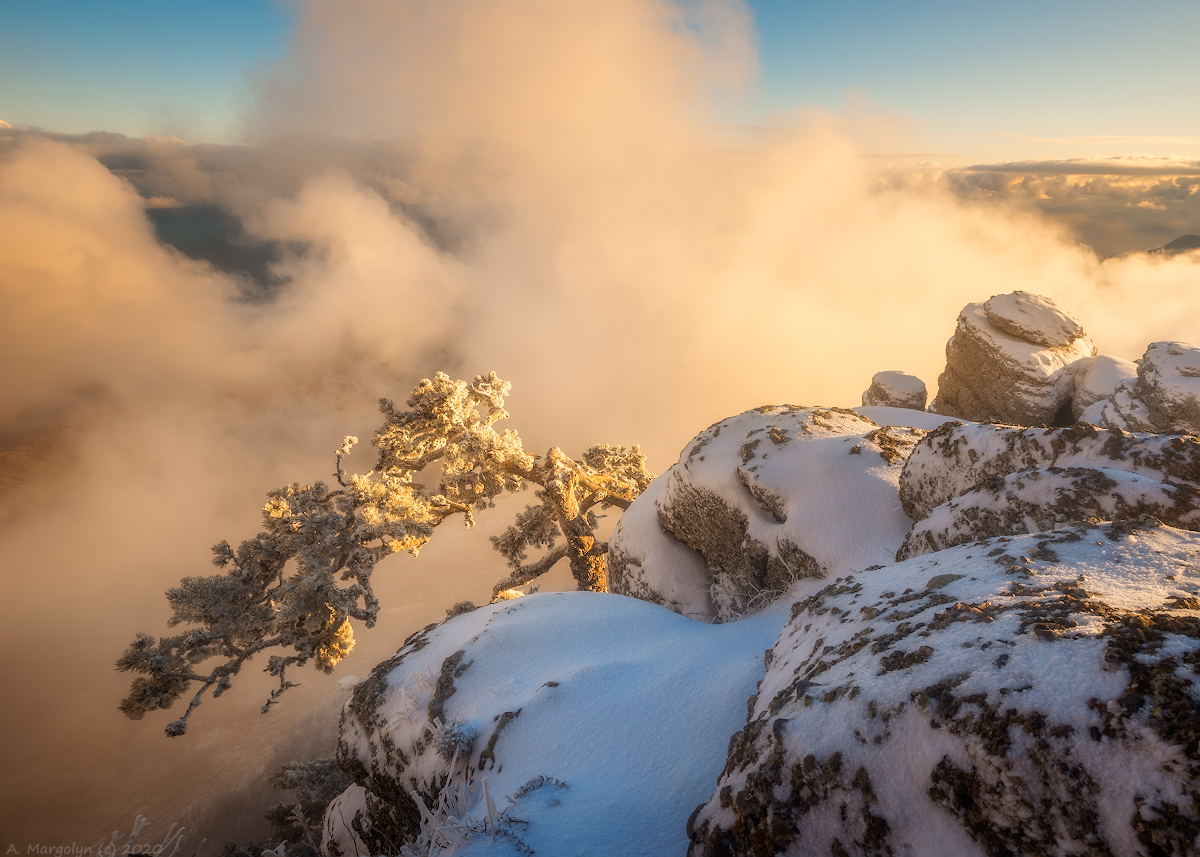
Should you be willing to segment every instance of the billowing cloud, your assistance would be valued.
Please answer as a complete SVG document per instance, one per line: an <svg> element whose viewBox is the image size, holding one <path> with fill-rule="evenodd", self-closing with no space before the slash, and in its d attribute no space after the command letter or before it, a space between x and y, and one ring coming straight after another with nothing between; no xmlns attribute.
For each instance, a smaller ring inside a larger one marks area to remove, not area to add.
<svg viewBox="0 0 1200 857"><path fill-rule="evenodd" d="M194 725L192 735L165 750L157 723L128 724L112 709L124 688L110 663L135 629L162 630L162 590L185 574L206 574L205 545L254 533L261 493L291 480L327 479L342 434L369 436L377 396L401 397L412 382L441 368L462 375L493 370L514 382L512 421L532 450L641 441L660 470L699 428L763 403L853 405L876 370L905 369L934 385L957 312L966 302L1019 288L1052 296L1077 315L1106 353L1136 358L1151 339L1192 337L1200 325L1197 266L1190 257L1100 260L1067 229L1014 199L1103 199L1137 213L1192 203L1195 188L1178 173L1064 173L978 169L950 175L921 166L882 176L829 115L808 112L770 134L738 136L714 125L722 103L753 77L753 32L746 8L735 0L705 0L681 6L661 0L532 0L520 3L363 0L347 3L303 2L294 49L265 82L246 145L227 147L100 134L69 138L10 128L0 135L0 330L6 400L0 404L0 431L35 438L45 421L70 426L78 464L41 479L48 505L2 524L3 565L18 608L6 628L16 639L43 639L37 658L10 664L13 684L54 702L37 724L15 709L3 726L27 731L28 753L60 763L34 801L26 779L6 781L4 806L23 807L21 824L65 830L53 794L98 795L81 840L153 791L164 813L186 798L178 770L215 788L257 775L217 749L256 719L259 686L249 677ZM500 569L483 542L441 532L419 561L381 568L380 594L393 605L347 669L361 671L454 599L483 597ZM180 253L156 239L168 217L179 232L202 228L246 254ZM331 688L313 675L301 695ZM45 578L55 580L54 603L45 603Z"/></svg>

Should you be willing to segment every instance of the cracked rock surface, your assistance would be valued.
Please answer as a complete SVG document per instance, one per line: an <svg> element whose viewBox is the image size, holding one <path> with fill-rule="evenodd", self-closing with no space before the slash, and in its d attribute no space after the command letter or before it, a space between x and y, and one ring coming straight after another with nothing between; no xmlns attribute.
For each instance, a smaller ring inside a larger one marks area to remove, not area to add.
<svg viewBox="0 0 1200 857"><path fill-rule="evenodd" d="M1026 425L1054 424L1069 407L1074 388L1073 378L1064 368L1081 359L1094 357L1098 352L1077 321L1051 299L1019 291L993 297L986 302L968 304L959 315L956 329L946 346L947 365L938 381L938 394L929 409L937 413L969 420L994 420Z"/></svg>
<svg viewBox="0 0 1200 857"><path fill-rule="evenodd" d="M742 728L730 739L726 763L712 795L688 820L691 857L726 855L1181 855L1197 853L1200 834L1200 535L1150 523L1085 525L1033 536L1001 537L898 563L881 574L847 575L793 605Z"/></svg>

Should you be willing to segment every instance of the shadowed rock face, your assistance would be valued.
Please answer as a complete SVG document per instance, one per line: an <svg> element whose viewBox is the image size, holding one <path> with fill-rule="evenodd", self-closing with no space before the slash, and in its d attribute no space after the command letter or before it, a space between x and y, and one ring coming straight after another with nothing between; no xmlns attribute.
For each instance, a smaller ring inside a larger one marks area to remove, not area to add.
<svg viewBox="0 0 1200 857"><path fill-rule="evenodd" d="M1041 470L1025 470L1003 477L983 480L977 487L933 509L926 518L916 523L897 553L897 562L965 543L1001 535L1019 535L1052 530L1069 523L1088 520L1109 521L1135 520L1147 514L1173 527L1200 531L1200 491L1190 486L1174 485L1118 470L1073 467L1065 468L1052 467Z"/></svg>
<svg viewBox="0 0 1200 857"><path fill-rule="evenodd" d="M714 794L689 820L690 857L792 854L1124 855L1193 853L1200 826L1200 699L1195 692L1200 665L1200 575L1182 575L1200 548L1200 536L1156 525L1110 524L965 545L893 566L886 573L845 577L792 607L789 621L772 651L744 728L733 736Z"/></svg>
<svg viewBox="0 0 1200 857"><path fill-rule="evenodd" d="M870 387L862 395L862 405L904 408L915 410L924 410L927 402L927 391L924 382L915 376L897 371L885 371L874 374Z"/></svg>
<svg viewBox="0 0 1200 857"><path fill-rule="evenodd" d="M1048 298L1020 292L992 297L988 302L968 304L960 314L955 333L947 343L947 367L939 378L939 393L929 409L937 413L972 420L994 420L1025 425L1054 424L1068 408L1073 390L1073 378L1063 369L1076 361L1094 356L1098 352L1077 321Z"/></svg>

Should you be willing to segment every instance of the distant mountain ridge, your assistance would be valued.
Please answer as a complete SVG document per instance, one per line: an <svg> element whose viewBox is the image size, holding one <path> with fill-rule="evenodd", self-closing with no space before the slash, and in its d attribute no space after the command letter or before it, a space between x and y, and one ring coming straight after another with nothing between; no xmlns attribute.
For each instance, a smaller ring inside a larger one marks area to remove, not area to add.
<svg viewBox="0 0 1200 857"><path fill-rule="evenodd" d="M1200 235L1192 234L1188 234L1180 237L1159 248L1150 251L1151 253L1171 255L1187 252L1193 250L1200 249Z"/></svg>

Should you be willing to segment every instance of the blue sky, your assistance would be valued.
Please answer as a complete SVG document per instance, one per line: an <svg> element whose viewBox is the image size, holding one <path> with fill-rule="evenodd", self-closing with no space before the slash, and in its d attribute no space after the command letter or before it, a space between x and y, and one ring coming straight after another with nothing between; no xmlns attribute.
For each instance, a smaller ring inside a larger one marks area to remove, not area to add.
<svg viewBox="0 0 1200 857"><path fill-rule="evenodd" d="M1200 1L1156 0L1147 3L1008 0L1005 4L928 1L901 3L872 0L752 0L760 38L761 77L738 117L753 123L809 105L838 110L864 103L906 122L918 147L986 156L1041 157L1138 152L1197 156L1200 151L1200 113L1195 86L1200 77ZM235 140L252 76L285 51L292 17L286 4L267 0L44 0L24 2L0 2L0 119L70 133L101 129L130 134L175 134L196 140Z"/></svg>

